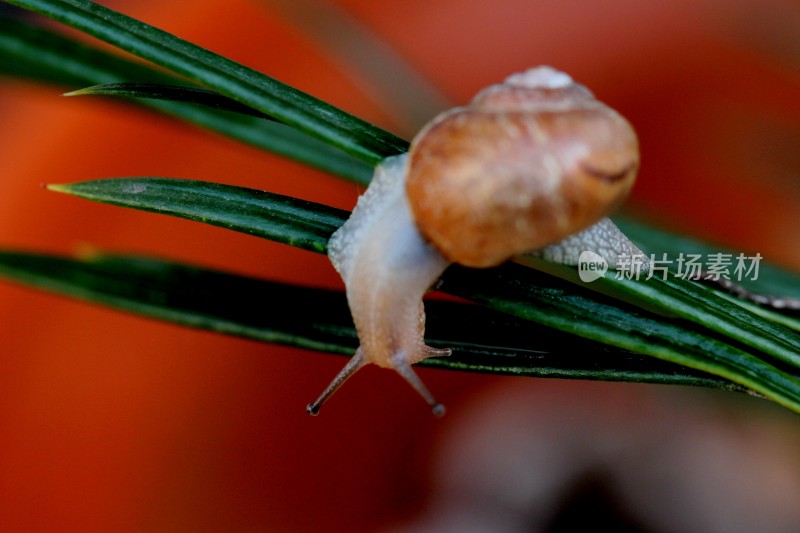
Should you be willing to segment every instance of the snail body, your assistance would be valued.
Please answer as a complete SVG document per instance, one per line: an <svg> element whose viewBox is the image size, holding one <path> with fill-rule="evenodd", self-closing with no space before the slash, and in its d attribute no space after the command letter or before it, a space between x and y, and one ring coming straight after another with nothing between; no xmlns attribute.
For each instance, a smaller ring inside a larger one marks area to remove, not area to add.
<svg viewBox="0 0 800 533"><path fill-rule="evenodd" d="M407 154L387 158L376 169L374 178L349 219L329 240L329 257L345 283L348 301L361 344L352 359L308 410L312 415L356 371L368 363L397 370L425 399L437 415L445 412L410 367L426 357L450 355L450 350L428 347L423 340L425 319L422 297L452 262L472 267L489 267L526 252L538 249L544 258L574 265L583 243L589 244L613 266L616 262L615 254L639 251L604 217L622 202L634 182L639 163L638 143L634 130L623 117L594 98L591 92L563 73L547 67L539 67L512 76L479 92L469 106L452 109L435 118L416 135Z"/></svg>

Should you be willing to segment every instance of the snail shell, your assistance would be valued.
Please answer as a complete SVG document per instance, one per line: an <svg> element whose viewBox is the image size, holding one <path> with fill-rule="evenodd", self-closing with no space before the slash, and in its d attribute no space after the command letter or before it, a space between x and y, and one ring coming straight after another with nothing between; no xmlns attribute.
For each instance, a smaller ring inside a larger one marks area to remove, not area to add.
<svg viewBox="0 0 800 533"><path fill-rule="evenodd" d="M420 232L449 260L473 267L494 266L515 255L556 242L598 221L620 204L632 187L639 164L638 141L633 128L622 116L596 99L588 89L574 82L565 74L545 66L508 77L502 84L490 86L479 93L468 107L457 108L438 117L421 131L412 142L406 184L408 199Z"/></svg>

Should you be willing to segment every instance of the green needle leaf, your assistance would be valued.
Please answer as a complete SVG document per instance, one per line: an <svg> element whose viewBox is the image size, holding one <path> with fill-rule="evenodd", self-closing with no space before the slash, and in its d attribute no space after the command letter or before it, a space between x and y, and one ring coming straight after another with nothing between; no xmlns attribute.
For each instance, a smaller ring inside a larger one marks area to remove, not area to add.
<svg viewBox="0 0 800 533"><path fill-rule="evenodd" d="M181 102L209 107L210 108L239 113L263 119L274 120L273 118L236 101L209 90L187 86L150 83L111 83L107 84L96 85L82 89L65 93L64 96L77 96L94 95L127 97Z"/></svg>
<svg viewBox="0 0 800 533"><path fill-rule="evenodd" d="M548 264L539 260L530 260L526 258L523 262L572 282L634 304L645 309L656 310L664 315L684 318L768 354L781 361L800 369L800 337L785 326L761 317L717 294L707 287L678 278L626 279L618 279L610 274L589 284L580 283L576 269L560 265Z"/></svg>
<svg viewBox="0 0 800 533"><path fill-rule="evenodd" d="M724 377L754 390L795 411L800 413L800 381L796 369L784 371L751 353L707 334L703 329L696 329L689 321L669 320L646 312L534 269L509 263L493 269L474 270L452 267L445 274L440 289L502 311L568 332L635 352L645 354Z"/></svg>
<svg viewBox="0 0 800 533"><path fill-rule="evenodd" d="M99 255L78 259L3 250L0 254L0 276L38 288L137 314L183 325L256 340L339 354L353 354L358 342L344 293L263 281L159 260L138 257ZM429 344L454 348L452 357L428 359L423 364L448 369L524 376L593 379L690 385L746 391L727 380L569 335L478 306L430 300L426 306L429 322ZM258 313L252 313L251 301L263 302Z"/></svg>
<svg viewBox="0 0 800 533"><path fill-rule="evenodd" d="M0 17L0 74L24 77L37 81L71 87L134 80L170 85L181 83L181 79L152 68L101 51L49 30ZM149 101L147 107L257 147L292 159L362 184L368 183L372 174L372 166L284 124L185 103L162 101Z"/></svg>
<svg viewBox="0 0 800 533"><path fill-rule="evenodd" d="M734 255L742 250L731 250L721 246L709 244L684 235L680 235L651 227L629 219L616 219L617 224L628 237L650 251L659 254L666 253L669 258L676 258L681 254L698 254L705 256L715 253L729 253ZM759 275L756 280L749 276L737 282L742 284L751 291L767 295L792 297L800 299L800 285L797 274L762 261L759 268Z"/></svg>
<svg viewBox="0 0 800 533"><path fill-rule="evenodd" d="M128 178L99 180L63 185L48 185L49 189L104 203L175 216L226 228L272 240L318 253L325 253L327 241L331 233L345 221L349 212L286 196L244 188L199 181L159 178Z"/></svg>
<svg viewBox="0 0 800 533"><path fill-rule="evenodd" d="M403 152L409 147L407 142L329 104L286 85L268 76L158 29L92 2L84 0L6 0L11 4L35 11L86 33L195 81L223 95L227 96L342 150L370 164L376 164L387 156Z"/></svg>

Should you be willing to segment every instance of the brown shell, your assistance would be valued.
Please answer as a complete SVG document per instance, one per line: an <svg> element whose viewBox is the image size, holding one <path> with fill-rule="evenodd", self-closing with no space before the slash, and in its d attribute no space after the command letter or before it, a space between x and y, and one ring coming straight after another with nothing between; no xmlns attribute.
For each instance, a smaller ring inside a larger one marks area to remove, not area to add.
<svg viewBox="0 0 800 533"><path fill-rule="evenodd" d="M456 109L443 114L422 130L412 143L405 187L419 231L448 259L468 266L483 267L497 265L512 256L556 242L597 222L620 204L632 187L639 164L638 142L634 130L624 118L592 97L588 90L577 84L559 88L520 88L501 84L489 88L477 96L470 107Z"/></svg>

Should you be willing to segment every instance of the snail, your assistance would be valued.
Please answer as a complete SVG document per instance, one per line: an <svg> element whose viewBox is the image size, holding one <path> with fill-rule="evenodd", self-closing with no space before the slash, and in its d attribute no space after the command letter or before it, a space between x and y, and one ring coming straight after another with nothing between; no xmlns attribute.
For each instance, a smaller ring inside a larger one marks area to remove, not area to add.
<svg viewBox="0 0 800 533"><path fill-rule="evenodd" d="M471 267L493 267L512 257L533 250L546 260L575 265L582 250L592 250L614 266L619 255L641 253L605 216L619 206L633 185L639 164L638 140L632 126L618 113L594 98L591 92L564 73L548 67L537 67L514 75L479 92L468 106L455 108L438 115L414 137L408 153L387 158L376 167L373 180L344 225L333 234L328 244L329 258L344 280L347 297L361 346L320 397L306 408L313 416L350 376L368 363L396 370L425 400L437 416L445 412L410 366L426 358L450 355L450 350L430 347L424 343L425 316L422 298L452 262Z"/></svg>

